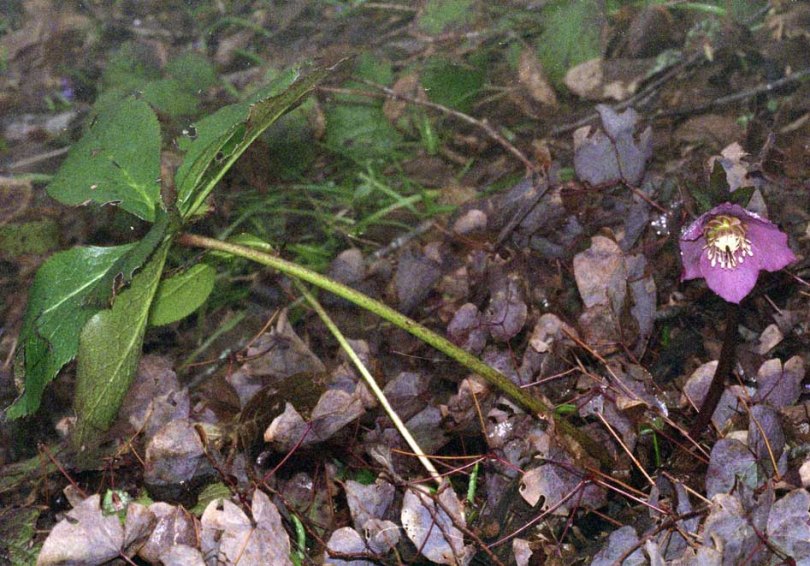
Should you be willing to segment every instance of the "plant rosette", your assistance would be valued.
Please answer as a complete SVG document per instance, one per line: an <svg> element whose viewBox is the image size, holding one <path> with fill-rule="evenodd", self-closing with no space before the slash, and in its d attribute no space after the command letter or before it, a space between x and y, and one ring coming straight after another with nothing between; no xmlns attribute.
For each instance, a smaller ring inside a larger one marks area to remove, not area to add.
<svg viewBox="0 0 810 566"><path fill-rule="evenodd" d="M680 238L680 249L683 267L681 281L704 277L709 288L726 301L739 304L754 288L760 271L778 271L797 259L787 244L787 235L770 221L736 204L723 203L703 214L684 230Z"/></svg>

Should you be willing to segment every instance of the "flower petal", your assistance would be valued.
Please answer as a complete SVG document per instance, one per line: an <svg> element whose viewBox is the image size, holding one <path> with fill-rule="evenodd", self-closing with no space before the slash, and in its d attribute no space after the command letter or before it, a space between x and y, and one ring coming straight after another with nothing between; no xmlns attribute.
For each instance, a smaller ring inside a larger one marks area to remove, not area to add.
<svg viewBox="0 0 810 566"><path fill-rule="evenodd" d="M681 281L704 277L700 265L700 257L704 254L705 238L701 238L693 241L683 240L680 243L680 247L683 270L681 276Z"/></svg>
<svg viewBox="0 0 810 566"><path fill-rule="evenodd" d="M769 222L761 221L749 221L747 237L751 241L754 261L762 269L769 271L778 271L797 259L787 243L787 235L779 230L777 226Z"/></svg>
<svg viewBox="0 0 810 566"><path fill-rule="evenodd" d="M739 304L751 291L754 287L758 277L759 265L749 257L734 269L724 269L718 266L712 267L707 254L703 254L700 258L700 269L709 288L726 301Z"/></svg>

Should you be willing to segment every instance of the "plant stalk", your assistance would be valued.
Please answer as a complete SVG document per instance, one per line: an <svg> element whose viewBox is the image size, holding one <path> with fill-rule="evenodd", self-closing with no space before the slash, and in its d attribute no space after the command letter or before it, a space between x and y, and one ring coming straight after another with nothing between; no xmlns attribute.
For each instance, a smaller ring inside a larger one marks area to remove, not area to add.
<svg viewBox="0 0 810 566"><path fill-rule="evenodd" d="M307 282L345 299L366 310L370 311L428 344L483 378L517 403L540 417L553 422L560 433L579 444L589 455L597 459L603 467L610 468L614 463L605 448L575 427L540 400L532 396L509 380L506 376L426 327L380 302L347 286L292 262L251 248L189 233L183 233L177 237L176 243L188 247L197 247L229 253L275 269L287 275Z"/></svg>
<svg viewBox="0 0 810 566"><path fill-rule="evenodd" d="M721 352L717 367L708 391L703 401L696 419L689 430L689 436L697 440L709 424L714 413L720 401L726 382L732 371L736 360L737 330L740 312L740 308L738 304L726 303L726 324Z"/></svg>

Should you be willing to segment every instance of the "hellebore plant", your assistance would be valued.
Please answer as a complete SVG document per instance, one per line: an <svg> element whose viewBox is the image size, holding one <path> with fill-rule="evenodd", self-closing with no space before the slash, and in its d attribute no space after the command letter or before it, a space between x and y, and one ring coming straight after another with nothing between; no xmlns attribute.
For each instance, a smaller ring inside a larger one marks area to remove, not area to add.
<svg viewBox="0 0 810 566"><path fill-rule="evenodd" d="M680 248L683 265L682 280L704 278L709 288L728 302L726 328L720 359L713 379L695 422L690 430L690 435L694 437L700 434L710 420L722 394L724 383L733 366L737 323L739 315L738 304L754 289L760 270L776 271L795 261L796 257L787 245L787 236L776 225L736 204L723 203L703 214L685 229L680 239Z"/></svg>
<svg viewBox="0 0 810 566"><path fill-rule="evenodd" d="M683 265L682 280L704 278L709 288L726 301L739 304L754 288L760 270L775 272L795 261L796 257L787 245L787 237L776 225L736 204L724 203L703 214L684 231L680 239L680 246Z"/></svg>

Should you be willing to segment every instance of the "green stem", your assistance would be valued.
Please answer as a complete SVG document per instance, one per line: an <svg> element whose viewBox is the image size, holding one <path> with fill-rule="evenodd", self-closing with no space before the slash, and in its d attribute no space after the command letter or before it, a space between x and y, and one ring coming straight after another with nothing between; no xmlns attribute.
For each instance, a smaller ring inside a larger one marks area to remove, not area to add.
<svg viewBox="0 0 810 566"><path fill-rule="evenodd" d="M438 350L495 386L517 403L546 420L553 420L559 432L578 443L606 468L613 465L612 459L603 447L558 415L542 401L528 394L501 373L433 331L382 303L347 286L292 262L243 246L192 234L183 233L175 241L182 246L203 248L229 253L275 269L287 275L305 281L347 300L364 309L377 315Z"/></svg>
<svg viewBox="0 0 810 566"><path fill-rule="evenodd" d="M365 382L387 414L410 448L437 484L441 486L443 482L442 477L427 456L389 402L383 391L343 334L317 299L313 296L302 282L296 279L294 283L298 289L338 342L341 347L353 363Z"/></svg>

